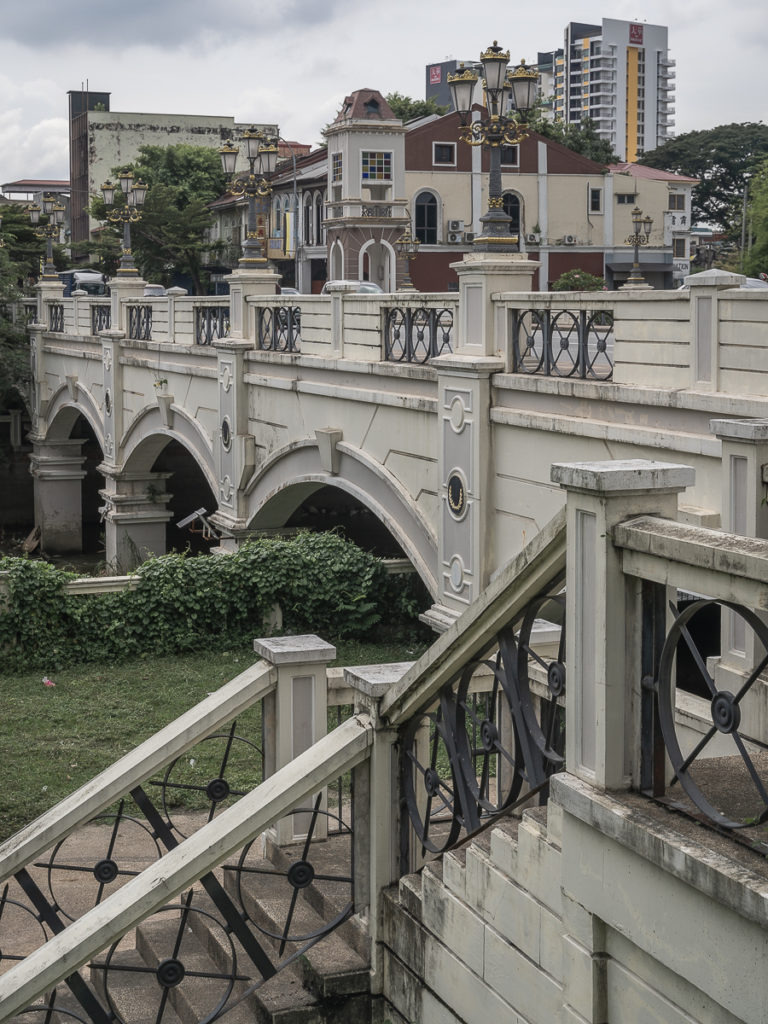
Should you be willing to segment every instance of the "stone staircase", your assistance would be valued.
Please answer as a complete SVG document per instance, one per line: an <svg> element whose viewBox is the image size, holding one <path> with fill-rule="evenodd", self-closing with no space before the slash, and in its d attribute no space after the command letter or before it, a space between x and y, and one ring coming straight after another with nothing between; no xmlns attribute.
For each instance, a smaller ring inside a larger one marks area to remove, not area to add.
<svg viewBox="0 0 768 1024"><path fill-rule="evenodd" d="M153 916L120 943L105 970L106 956L100 956L91 968L91 978L100 995L105 998L105 974L111 1007L126 1024L198 1024L222 1008L237 1004L222 1017L229 1024L369 1024L371 1013L368 936L354 917L346 919L248 996L244 993L259 976L238 940L219 922L220 914L202 887L195 887L186 911L180 907ZM241 898L250 922L249 928L274 964L285 960L307 942L287 942L282 950L280 938L290 913L290 938L303 940L322 930L324 924L342 914L349 898L349 887L327 879L350 873L350 866L339 853L337 836L324 842L312 842L311 860L316 879L297 890L286 880L292 866L300 859L301 846L285 848L267 839L260 853L248 855L247 870L239 874L230 868L216 873L235 905ZM167 981L182 975L180 982L165 987L158 983L158 973L165 971Z"/></svg>
<svg viewBox="0 0 768 1024"><path fill-rule="evenodd" d="M557 806L524 811L522 818L506 817L459 847L426 864L419 873L405 876L383 895L383 926L385 990L402 1020L422 1024L458 1024L495 1019L518 1023L530 1019L558 1020L562 1003L562 914L560 833L561 813Z"/></svg>

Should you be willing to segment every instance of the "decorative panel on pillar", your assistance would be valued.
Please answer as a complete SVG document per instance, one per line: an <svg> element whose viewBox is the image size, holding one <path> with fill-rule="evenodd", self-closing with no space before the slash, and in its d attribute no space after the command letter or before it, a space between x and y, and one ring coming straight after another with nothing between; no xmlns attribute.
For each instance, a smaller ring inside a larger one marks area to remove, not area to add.
<svg viewBox="0 0 768 1024"><path fill-rule="evenodd" d="M237 380L240 360L235 352L227 351L219 351L219 410L220 414L217 450L217 457L219 490L218 497L219 508L234 516L236 500L235 492L237 487L236 475L234 437L237 431Z"/></svg>
<svg viewBox="0 0 768 1024"><path fill-rule="evenodd" d="M443 499L441 513L442 560L441 571L443 595L468 605L476 595L476 569L473 548L475 517L475 488L476 470L473 457L473 436L475 429L472 391L467 389L446 387L443 395L441 428L443 433L442 444L444 455Z"/></svg>

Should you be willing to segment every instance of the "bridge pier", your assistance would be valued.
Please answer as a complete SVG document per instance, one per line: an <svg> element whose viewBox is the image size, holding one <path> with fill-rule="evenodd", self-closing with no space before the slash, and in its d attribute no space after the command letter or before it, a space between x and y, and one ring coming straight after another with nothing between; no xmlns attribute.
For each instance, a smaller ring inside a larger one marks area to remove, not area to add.
<svg viewBox="0 0 768 1024"><path fill-rule="evenodd" d="M105 477L105 488L99 492L104 502L102 509L105 530L106 560L116 571L125 572L135 568L148 557L166 553L166 525L173 515L166 506L170 496L164 488L170 473L154 472L124 472L103 464L97 468Z"/></svg>
<svg viewBox="0 0 768 1024"><path fill-rule="evenodd" d="M85 459L81 451L84 441L80 439L34 440L30 470L34 480L34 504L35 524L41 529L41 550L50 553L76 553L82 551L82 481L86 474L83 466Z"/></svg>

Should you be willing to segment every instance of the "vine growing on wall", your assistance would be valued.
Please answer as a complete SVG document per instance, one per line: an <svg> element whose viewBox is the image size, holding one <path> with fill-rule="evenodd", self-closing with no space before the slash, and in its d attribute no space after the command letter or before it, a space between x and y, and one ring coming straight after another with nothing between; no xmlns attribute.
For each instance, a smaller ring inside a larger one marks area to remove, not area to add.
<svg viewBox="0 0 768 1024"><path fill-rule="evenodd" d="M425 598L413 577L387 577L382 561L333 533L304 534L289 539L261 538L247 542L233 555L207 558L173 554L147 560L134 572L139 582L135 590L88 596L66 594L65 584L77 576L44 562L22 558L0 558L5 596L0 595L0 650L5 671L39 667L49 672L77 662L116 661L132 657L179 653L241 642L263 634L264 621L276 603L281 607L286 632L316 632L329 638L364 637L385 626L412 626Z"/></svg>

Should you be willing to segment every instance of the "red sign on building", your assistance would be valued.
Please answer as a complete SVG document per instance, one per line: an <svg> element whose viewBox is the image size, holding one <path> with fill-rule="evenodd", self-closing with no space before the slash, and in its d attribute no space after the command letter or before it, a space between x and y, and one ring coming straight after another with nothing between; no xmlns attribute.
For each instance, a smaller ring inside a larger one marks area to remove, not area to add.
<svg viewBox="0 0 768 1024"><path fill-rule="evenodd" d="M643 24L630 24L629 29L629 41L630 45L643 46Z"/></svg>
<svg viewBox="0 0 768 1024"><path fill-rule="evenodd" d="M440 65L435 66L430 66L430 84L433 85L441 84L441 72L442 70Z"/></svg>

